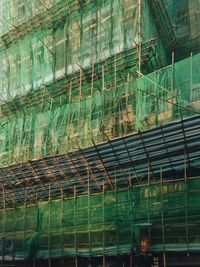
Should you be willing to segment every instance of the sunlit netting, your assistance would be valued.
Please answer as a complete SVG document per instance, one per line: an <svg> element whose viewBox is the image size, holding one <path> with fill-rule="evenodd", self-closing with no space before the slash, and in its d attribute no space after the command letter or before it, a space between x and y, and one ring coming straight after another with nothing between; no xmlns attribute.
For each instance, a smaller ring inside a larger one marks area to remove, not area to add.
<svg viewBox="0 0 200 267"><path fill-rule="evenodd" d="M198 114L199 110L200 89L199 86L200 73L199 62L200 56L198 54L155 73L137 78L130 78L128 72L125 77L127 82L115 85L115 81L114 76L109 82L109 76L107 82L96 81L88 86L87 84L81 88L82 92L92 96L88 97L80 96L80 87L79 87L71 93L67 92L58 97L53 99L50 97L28 109L22 107L16 112L11 101L7 110L11 114L1 118L0 140L1 162L1 166L49 155L63 153L77 149L77 140L81 148L92 145L91 136L97 143L106 140L105 133L110 139L154 127L172 121ZM10 112L13 108L15 113Z"/></svg>

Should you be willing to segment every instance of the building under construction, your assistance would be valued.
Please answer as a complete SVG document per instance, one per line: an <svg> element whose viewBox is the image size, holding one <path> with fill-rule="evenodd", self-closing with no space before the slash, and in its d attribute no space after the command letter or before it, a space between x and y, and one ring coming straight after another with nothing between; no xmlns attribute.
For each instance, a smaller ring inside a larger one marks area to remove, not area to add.
<svg viewBox="0 0 200 267"><path fill-rule="evenodd" d="M200 256L200 71L200 0L0 0L0 189L0 266L51 267L57 266L78 267L150 267L199 266Z"/></svg>

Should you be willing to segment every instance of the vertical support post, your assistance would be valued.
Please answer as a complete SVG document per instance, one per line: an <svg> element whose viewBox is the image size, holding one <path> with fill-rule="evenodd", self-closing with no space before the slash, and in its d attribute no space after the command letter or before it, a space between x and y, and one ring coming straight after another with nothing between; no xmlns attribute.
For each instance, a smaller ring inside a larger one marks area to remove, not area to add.
<svg viewBox="0 0 200 267"><path fill-rule="evenodd" d="M2 258L1 263L2 267L4 265L5 249L5 244L6 236L5 238L6 230L6 205L5 190L3 183L2 185L2 189L3 205L3 235L2 250Z"/></svg>
<svg viewBox="0 0 200 267"><path fill-rule="evenodd" d="M24 257L24 263L26 266L26 251L25 253L26 249L25 243L26 239L26 214L27 200L27 187L25 187L25 192L24 207L24 238L23 243Z"/></svg>
<svg viewBox="0 0 200 267"><path fill-rule="evenodd" d="M80 131L82 130L81 128L81 124L80 126L81 122L80 123L81 115L81 106L82 90L82 69L80 65L80 74L79 89L79 94L78 109L78 132L80 135Z"/></svg>
<svg viewBox="0 0 200 267"><path fill-rule="evenodd" d="M60 97L60 103L59 107L61 110L62 104L62 94Z"/></svg>
<svg viewBox="0 0 200 267"><path fill-rule="evenodd" d="M184 153L184 192L185 190L184 194L184 198L185 214L185 225L186 235L187 249L189 255L189 237L188 220L188 200L187 193L188 195L187 186L187 166L186 153Z"/></svg>
<svg viewBox="0 0 200 267"><path fill-rule="evenodd" d="M132 187L130 187L128 188L129 196L129 202L131 206L131 210L130 223L130 254L129 263L129 267L132 267L133 263L133 194L132 189L133 191ZM130 170L129 173L129 179L131 182L130 174Z"/></svg>
<svg viewBox="0 0 200 267"><path fill-rule="evenodd" d="M92 114L93 108L93 101L96 101L93 99L93 95L92 94L90 101L90 118L88 123L89 123L88 129L89 127L88 131L89 129L90 136L93 136L92 119L93 121L92 117L93 113ZM88 144L88 141L87 142Z"/></svg>
<svg viewBox="0 0 200 267"><path fill-rule="evenodd" d="M79 89L79 96L81 100L82 94L82 69L80 65L80 77L79 86L80 84Z"/></svg>
<svg viewBox="0 0 200 267"><path fill-rule="evenodd" d="M104 73L104 66L102 66L102 90L103 92L105 88L105 84Z"/></svg>
<svg viewBox="0 0 200 267"><path fill-rule="evenodd" d="M81 117L81 100L79 100L78 103L78 133L80 134L81 129L82 130L80 126L81 122L80 123Z"/></svg>
<svg viewBox="0 0 200 267"><path fill-rule="evenodd" d="M105 255L103 255L103 267L107 266L106 265Z"/></svg>
<svg viewBox="0 0 200 267"><path fill-rule="evenodd" d="M151 184L150 179L150 167L149 158L148 160L148 224L150 224L150 187L151 189L150 184ZM148 237L150 241L150 228L148 228Z"/></svg>
<svg viewBox="0 0 200 267"><path fill-rule="evenodd" d="M48 257L49 255L48 263L49 267L51 267L51 251L50 253L51 249L51 185L49 182L49 204L48 202L49 206L49 219L48 221L49 225L49 229L48 244Z"/></svg>
<svg viewBox="0 0 200 267"><path fill-rule="evenodd" d="M133 215L134 213L134 209L132 208L136 206L135 200L133 203L133 194L134 196L133 191L133 190L131 187L131 259L130 257L131 262L131 266L132 266L133 256L133 247L134 233L133 229L134 225L134 221L133 220L135 219Z"/></svg>
<svg viewBox="0 0 200 267"><path fill-rule="evenodd" d="M141 0L138 0L138 34L139 38L138 51L138 70L140 74L141 72L141 17L142 19L141 10Z"/></svg>
<svg viewBox="0 0 200 267"><path fill-rule="evenodd" d="M91 98L93 96L94 90L94 64L92 64L92 73L91 86Z"/></svg>
<svg viewBox="0 0 200 267"><path fill-rule="evenodd" d="M117 83L117 79L116 74L117 76L116 67L116 56L115 54L114 61L114 86L116 89Z"/></svg>
<svg viewBox="0 0 200 267"><path fill-rule="evenodd" d="M77 249L77 190L75 185L74 187L74 237L75 253L75 266L78 267Z"/></svg>
<svg viewBox="0 0 200 267"><path fill-rule="evenodd" d="M173 103L173 98L175 95L175 76L174 78L175 72L174 63L175 55L173 50L172 55L172 101Z"/></svg>
<svg viewBox="0 0 200 267"><path fill-rule="evenodd" d="M51 258L49 258L48 261L48 266L51 267Z"/></svg>
<svg viewBox="0 0 200 267"><path fill-rule="evenodd" d="M167 267L166 253L164 251L163 256L163 267Z"/></svg>
<svg viewBox="0 0 200 267"><path fill-rule="evenodd" d="M31 150L30 151L31 144L31 139L32 135L31 132L32 126L33 114L31 111L30 118L30 122L29 135L28 148L27 155L28 153L28 158L31 158L32 156L31 154L30 156Z"/></svg>
<svg viewBox="0 0 200 267"><path fill-rule="evenodd" d="M40 111L42 112L43 110L44 100L46 88L44 85L42 88L42 99Z"/></svg>
<svg viewBox="0 0 200 267"><path fill-rule="evenodd" d="M64 197L63 188L61 188L61 256L63 259L64 249L63 234L63 219L64 215L63 217L64 213Z"/></svg>
<svg viewBox="0 0 200 267"><path fill-rule="evenodd" d="M172 80L173 78L172 83L172 87L174 90L174 68L175 54L173 50L172 53L172 73L173 71Z"/></svg>
<svg viewBox="0 0 200 267"><path fill-rule="evenodd" d="M190 62L190 92L192 92L193 77L193 53L191 53ZM192 93L190 93L190 102L194 101L193 100L192 97Z"/></svg>
<svg viewBox="0 0 200 267"><path fill-rule="evenodd" d="M76 254L75 259L75 267L78 267L78 258Z"/></svg>
<svg viewBox="0 0 200 267"><path fill-rule="evenodd" d="M103 182L103 217L102 215L103 219L103 267L105 267L105 182Z"/></svg>
<svg viewBox="0 0 200 267"><path fill-rule="evenodd" d="M50 101L50 111L52 111L53 103L53 98L51 96Z"/></svg>
<svg viewBox="0 0 200 267"><path fill-rule="evenodd" d="M37 208L38 204L38 194L36 191L35 198L35 205ZM33 259L33 267L36 267L36 259Z"/></svg>
<svg viewBox="0 0 200 267"><path fill-rule="evenodd" d="M129 83L130 75L128 72L127 80L126 91L125 96L126 94L126 109L128 122L127 124L126 122L124 129L125 127L124 134L127 135L128 133L128 123L130 123L132 124L133 122L129 120L129 110L128 106L129 102Z"/></svg>
<svg viewBox="0 0 200 267"><path fill-rule="evenodd" d="M172 51L172 67L174 67L174 63L175 57L174 51Z"/></svg>
<svg viewBox="0 0 200 267"><path fill-rule="evenodd" d="M71 103L72 99L72 81L70 81L69 92L69 103Z"/></svg>
<svg viewBox="0 0 200 267"><path fill-rule="evenodd" d="M105 83L104 70L104 66L102 66L102 87L101 98L102 104L101 102L102 106L101 104L102 108L101 110L102 114L102 119L104 116L104 111L105 113L104 108L104 97ZM102 135L101 137L103 142L104 138L104 122L102 126L103 127L100 131L100 135L101 133Z"/></svg>
<svg viewBox="0 0 200 267"><path fill-rule="evenodd" d="M133 256L131 252L129 262L129 267L132 267L133 265Z"/></svg>
<svg viewBox="0 0 200 267"><path fill-rule="evenodd" d="M88 235L89 251L89 257L91 253L91 240L90 225L90 173L88 168L87 172L88 178L88 195L87 193L88 199Z"/></svg>
<svg viewBox="0 0 200 267"><path fill-rule="evenodd" d="M174 66L175 54L173 50L172 55L172 80L171 84L172 82L171 86L172 90L171 91L171 95L172 107L169 108L173 108L174 99L175 97L175 104L177 101L177 94L175 94L175 64Z"/></svg>
<svg viewBox="0 0 200 267"><path fill-rule="evenodd" d="M187 182L187 164L186 153L188 152L184 151L184 181Z"/></svg>
<svg viewBox="0 0 200 267"><path fill-rule="evenodd" d="M16 202L15 193L13 196L13 207L14 211L13 226L13 239L12 243L13 241L12 247L13 245L12 254L13 252L12 258L13 266L14 264L15 258L14 254L15 256L15 244L16 228Z"/></svg>
<svg viewBox="0 0 200 267"><path fill-rule="evenodd" d="M148 161L148 186L150 186L150 167L149 158Z"/></svg>
<svg viewBox="0 0 200 267"><path fill-rule="evenodd" d="M117 190L117 184L116 173L116 169L115 172L115 192L114 190L115 196L115 214L116 218L115 222L116 226L116 236L117 252L117 256L119 253L118 254L119 248L119 236L118 221L118 205Z"/></svg>
<svg viewBox="0 0 200 267"><path fill-rule="evenodd" d="M160 167L160 193L161 209L161 216L162 230L162 234L163 250L163 266L166 267L167 267L166 259L165 246L165 232L164 221L163 206L163 193L162 195L163 189L163 182L162 167Z"/></svg>

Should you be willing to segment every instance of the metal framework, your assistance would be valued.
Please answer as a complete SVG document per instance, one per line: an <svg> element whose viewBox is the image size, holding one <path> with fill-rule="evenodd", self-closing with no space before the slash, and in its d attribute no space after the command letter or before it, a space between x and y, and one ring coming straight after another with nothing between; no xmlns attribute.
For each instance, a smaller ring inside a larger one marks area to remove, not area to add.
<svg viewBox="0 0 200 267"><path fill-rule="evenodd" d="M72 194L75 187L77 193L82 193L88 191L88 175L90 192L101 192L104 184L106 190L113 189L117 184L117 187L130 187L145 184L149 178L151 182L155 182L160 179L160 170L162 167L162 177L163 181L171 178L175 179L181 177L190 177L198 175L200 150L199 139L200 128L199 124L200 120L200 116L196 116L191 118L172 123L140 133L111 140L101 144L96 144L93 140L93 146L84 149L80 148L77 139L77 150L72 152L61 155L54 155L40 159L34 160L5 167L0 169L1 193L0 201L3 206L4 201L8 204L12 205L13 201L23 203L26 195L26 202L34 201L34 199L40 200L48 198L50 184L52 196L60 196L60 191L68 195Z"/></svg>

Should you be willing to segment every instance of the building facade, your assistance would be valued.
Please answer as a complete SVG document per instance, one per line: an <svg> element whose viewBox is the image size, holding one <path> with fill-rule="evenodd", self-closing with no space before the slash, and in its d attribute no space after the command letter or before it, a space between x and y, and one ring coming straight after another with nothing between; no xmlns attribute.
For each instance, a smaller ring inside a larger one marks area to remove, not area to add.
<svg viewBox="0 0 200 267"><path fill-rule="evenodd" d="M40 0L0 0L0 127L0 177L1 181L0 204L0 258L2 266L146 266L198 266L200 246L199 215L199 146L200 78L199 23L200 1L164 0L159 1L149 0Z"/></svg>

